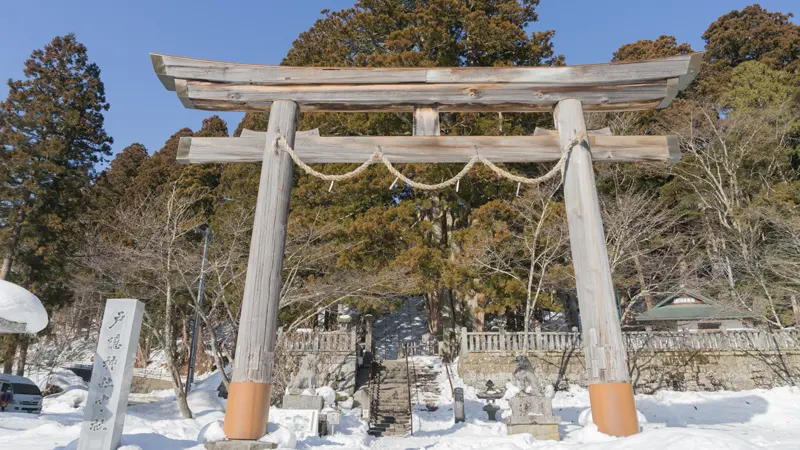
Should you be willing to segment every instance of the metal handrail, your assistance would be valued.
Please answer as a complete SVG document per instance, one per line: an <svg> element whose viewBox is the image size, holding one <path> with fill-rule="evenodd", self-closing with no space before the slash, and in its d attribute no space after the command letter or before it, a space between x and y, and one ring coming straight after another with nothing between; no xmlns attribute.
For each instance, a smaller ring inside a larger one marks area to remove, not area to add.
<svg viewBox="0 0 800 450"><path fill-rule="evenodd" d="M411 386L410 388L411 380L409 370L409 361L407 344L404 343L407 374L408 405L409 417L409 425L410 433L413 437L413 411L411 399Z"/></svg>
<svg viewBox="0 0 800 450"><path fill-rule="evenodd" d="M377 372L378 364L374 359L371 363L369 380L368 381L368 387L370 398L370 403L369 420L371 424L377 424L378 404L378 391L377 386L378 382L377 377Z"/></svg>

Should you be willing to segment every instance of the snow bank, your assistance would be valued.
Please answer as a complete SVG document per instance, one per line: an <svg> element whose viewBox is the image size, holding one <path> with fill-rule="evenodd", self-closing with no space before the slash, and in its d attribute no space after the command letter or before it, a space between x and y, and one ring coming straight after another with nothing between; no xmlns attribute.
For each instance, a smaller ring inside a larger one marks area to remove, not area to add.
<svg viewBox="0 0 800 450"><path fill-rule="evenodd" d="M68 413L73 412L84 407L87 400L88 392L85 386L68 386L63 392L47 396L43 400L43 411L49 414Z"/></svg>
<svg viewBox="0 0 800 450"><path fill-rule="evenodd" d="M294 433L287 428L278 424L270 423L268 425L268 434L261 438L260 441L272 443L277 445L279 449L295 449L297 440Z"/></svg>
<svg viewBox="0 0 800 450"><path fill-rule="evenodd" d="M46 327L49 321L48 316L40 300L34 295L25 289L17 285L0 279L0 317L9 321L26 324L26 332L34 334L37 333Z"/></svg>
<svg viewBox="0 0 800 450"><path fill-rule="evenodd" d="M618 439L596 432L607 440L607 442L587 445L580 448L589 450L639 450L643 449L654 450L753 450L761 447L745 440L732 436L728 433L720 431L680 428L662 428L641 433L637 435L622 439ZM799 444L800 440L794 443ZM597 439L596 434L593 439Z"/></svg>
<svg viewBox="0 0 800 450"><path fill-rule="evenodd" d="M316 389L316 395L323 397L325 407L329 408L333 408L335 404L336 398L336 392L332 387L324 386Z"/></svg>
<svg viewBox="0 0 800 450"><path fill-rule="evenodd" d="M465 388L466 423L454 424L451 388L441 362L431 358L430 362L441 374L437 380L441 388L438 410L429 412L421 404L414 407L414 436L374 438L367 436L367 426L360 418L360 409L344 410L335 434L328 436L298 436L285 428L271 425L266 439L287 448L306 450L350 450L370 448L386 450L426 449L431 450L579 450L632 450L636 449L671 450L726 450L763 449L780 450L800 448L800 388L781 388L735 392L661 392L655 395L636 395L637 407L642 415L643 433L626 438L617 438L601 434L589 419L589 395L586 389L575 386L564 392L557 392L553 400L554 413L562 417L560 428L563 441L539 441L527 434L508 436L505 424L488 420L474 389L465 385L457 375L457 364L450 365L453 386ZM195 419L182 419L173 396L147 404L129 406L122 440L125 449L203 450L205 441L224 439L222 425L224 401L216 397L215 380L210 378L207 383L199 383L187 398ZM84 401L85 387L68 386L65 392L46 398L43 415L0 413L0 450L71 450L76 448L83 415L80 408ZM513 388L497 404L507 414ZM276 422L283 410L272 408L270 415Z"/></svg>
<svg viewBox="0 0 800 450"><path fill-rule="evenodd" d="M204 444L208 442L214 442L226 440L227 437L223 429L223 421L221 420L210 422L200 429L197 439L197 444Z"/></svg>

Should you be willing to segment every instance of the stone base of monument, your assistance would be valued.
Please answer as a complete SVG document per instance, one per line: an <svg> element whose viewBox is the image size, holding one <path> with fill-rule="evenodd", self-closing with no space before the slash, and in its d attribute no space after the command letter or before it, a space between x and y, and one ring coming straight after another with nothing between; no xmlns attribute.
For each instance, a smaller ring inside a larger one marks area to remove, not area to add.
<svg viewBox="0 0 800 450"><path fill-rule="evenodd" d="M560 420L555 415L556 423L519 423L507 424L507 431L509 435L526 433L531 434L536 440L560 440L559 425Z"/></svg>
<svg viewBox="0 0 800 450"><path fill-rule="evenodd" d="M274 449L278 448L277 444L268 442L244 440L229 440L227 441L223 441L209 442L204 444L207 450L259 450Z"/></svg>
<svg viewBox="0 0 800 450"><path fill-rule="evenodd" d="M528 433L534 436L538 440L560 440L559 425L561 421L560 417L553 415L552 412L551 399L538 395L532 395L522 392L509 400L512 412L512 415L506 418L507 431L509 435L515 434Z"/></svg>

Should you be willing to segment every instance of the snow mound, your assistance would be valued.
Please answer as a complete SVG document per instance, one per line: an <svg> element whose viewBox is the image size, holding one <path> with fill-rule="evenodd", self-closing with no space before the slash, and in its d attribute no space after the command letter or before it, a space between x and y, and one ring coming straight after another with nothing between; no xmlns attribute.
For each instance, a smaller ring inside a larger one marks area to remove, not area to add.
<svg viewBox="0 0 800 450"><path fill-rule="evenodd" d="M579 430L569 435L569 440L572 441L583 444L615 441L619 438L605 434L599 431L597 427L594 423L589 422ZM608 448L604 446L598 448ZM585 412L591 410L586 410Z"/></svg>
<svg viewBox="0 0 800 450"><path fill-rule="evenodd" d="M607 438L614 439L614 443L599 443L583 447L589 450L638 450L642 449L655 450L671 450L675 449L688 450L753 450L761 447L722 431L687 428L677 428L669 427L644 432L627 438L621 439ZM599 442L595 438L594 442Z"/></svg>
<svg viewBox="0 0 800 450"><path fill-rule="evenodd" d="M33 334L37 333L46 327L49 321L48 316L40 300L34 295L25 289L15 284L0 279L0 317L9 321L26 324L25 332Z"/></svg>
<svg viewBox="0 0 800 450"><path fill-rule="evenodd" d="M591 408L587 408L580 413L578 420L578 425L585 427L590 424L594 424L592 414ZM641 412L637 410L637 419L641 429L642 426L647 423L647 418Z"/></svg>
<svg viewBox="0 0 800 450"><path fill-rule="evenodd" d="M292 431L285 427L274 423L269 423L267 432L269 433L258 441L265 442L269 442L277 445L279 449L296 449L296 437Z"/></svg>
<svg viewBox="0 0 800 450"><path fill-rule="evenodd" d="M71 387L76 387L89 388L86 382L72 371L67 369L55 368L46 377L40 387L55 386L65 390Z"/></svg>
<svg viewBox="0 0 800 450"><path fill-rule="evenodd" d="M324 401L325 407L333 408L335 404L336 398L336 392L332 387L324 386L316 389L316 395L323 397Z"/></svg>
<svg viewBox="0 0 800 450"><path fill-rule="evenodd" d="M210 442L214 442L226 440L227 437L223 429L223 421L212 421L201 428L198 434L197 441L198 444L204 444Z"/></svg>
<svg viewBox="0 0 800 450"><path fill-rule="evenodd" d="M52 414L59 413L66 413L73 412L77 409L84 407L87 399L88 392L86 388L81 386L71 386L66 388L63 392L45 397L43 401L43 408L44 412Z"/></svg>

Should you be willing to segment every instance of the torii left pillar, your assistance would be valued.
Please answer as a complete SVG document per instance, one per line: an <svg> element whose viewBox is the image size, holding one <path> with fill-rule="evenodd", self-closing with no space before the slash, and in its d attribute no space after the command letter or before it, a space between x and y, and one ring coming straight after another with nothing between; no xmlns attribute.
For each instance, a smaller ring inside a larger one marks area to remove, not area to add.
<svg viewBox="0 0 800 450"><path fill-rule="evenodd" d="M287 152L273 150L272 143L276 134L280 134L293 147L299 112L298 104L291 101L275 101L271 106L256 206L233 370L233 377L229 391L224 427L227 438L233 440L258 440L266 434L267 427L277 329L277 316L279 308L284 250L292 180L293 161Z"/></svg>

